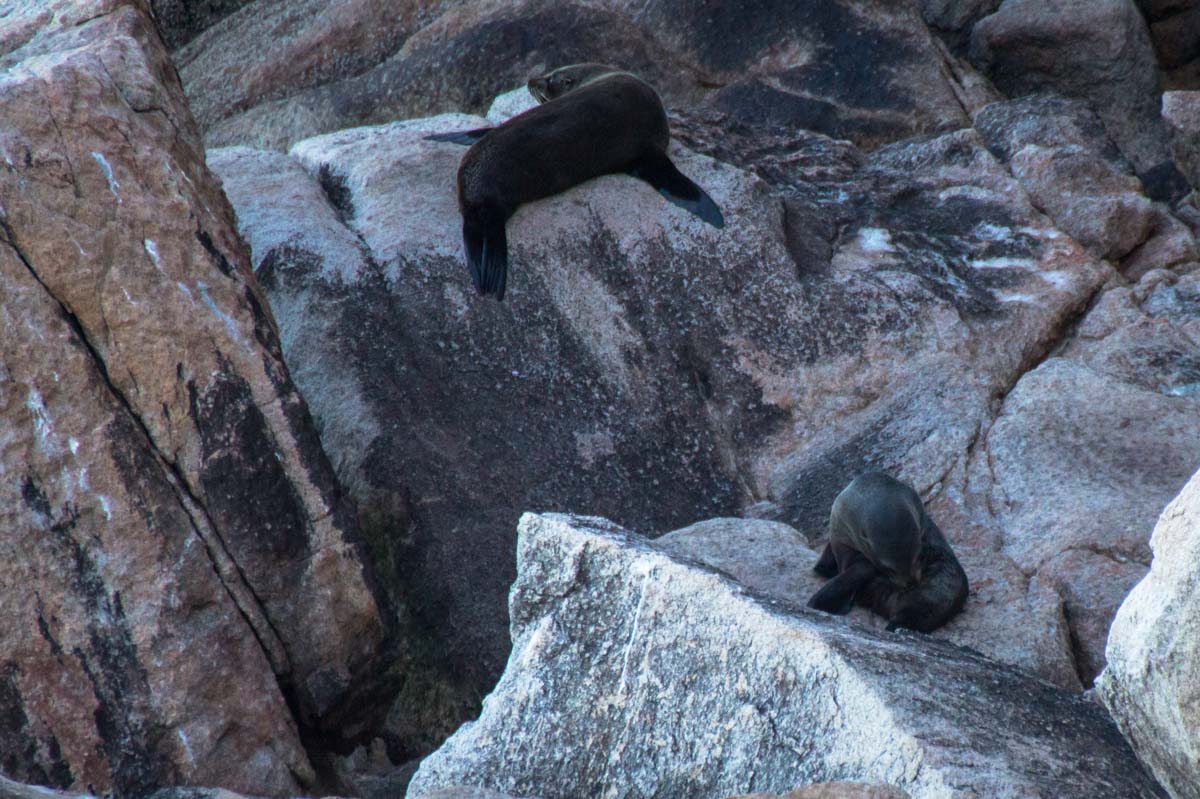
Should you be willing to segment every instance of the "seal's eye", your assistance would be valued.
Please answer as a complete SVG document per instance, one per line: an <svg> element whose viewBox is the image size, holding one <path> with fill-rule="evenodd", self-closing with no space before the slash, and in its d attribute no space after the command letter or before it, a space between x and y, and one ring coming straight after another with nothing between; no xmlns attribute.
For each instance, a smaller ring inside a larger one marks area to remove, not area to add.
<svg viewBox="0 0 1200 799"><path fill-rule="evenodd" d="M565 76L563 79L563 85L567 87L572 86L574 82L574 78L570 76Z"/></svg>

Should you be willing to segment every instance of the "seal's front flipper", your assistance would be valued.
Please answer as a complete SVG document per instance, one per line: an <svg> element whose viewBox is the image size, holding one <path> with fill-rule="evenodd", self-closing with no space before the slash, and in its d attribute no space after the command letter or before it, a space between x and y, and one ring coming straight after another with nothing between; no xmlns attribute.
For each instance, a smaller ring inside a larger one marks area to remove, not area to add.
<svg viewBox="0 0 1200 799"><path fill-rule="evenodd" d="M697 185L678 170L666 154L656 150L650 150L639 158L637 162L627 170L627 173L648 183L670 202L694 214L704 221L718 228L723 228L724 220L721 211L712 199Z"/></svg>
<svg viewBox="0 0 1200 799"><path fill-rule="evenodd" d="M504 216L490 212L485 209L468 209L464 214L463 235L468 264L476 288L481 295L495 294L498 300L502 300L505 294L507 271L507 246Z"/></svg>
<svg viewBox="0 0 1200 799"><path fill-rule="evenodd" d="M424 137L425 140L440 142L447 142L465 145L471 145L478 141L493 129L491 126L483 128L434 134Z"/></svg>
<svg viewBox="0 0 1200 799"><path fill-rule="evenodd" d="M843 615L850 612L858 594L876 575L876 570L866 559L855 562L840 574L832 579L813 595L808 603L808 607L834 614Z"/></svg>

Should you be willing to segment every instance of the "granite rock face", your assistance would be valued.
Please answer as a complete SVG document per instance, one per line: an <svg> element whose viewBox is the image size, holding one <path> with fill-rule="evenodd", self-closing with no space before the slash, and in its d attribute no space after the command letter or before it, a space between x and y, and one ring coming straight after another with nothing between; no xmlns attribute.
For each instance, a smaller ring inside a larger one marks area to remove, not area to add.
<svg viewBox="0 0 1200 799"><path fill-rule="evenodd" d="M142 3L65 1L17 6L0 19L0 353L0 487L5 557L0 704L5 721L2 770L11 776L61 787L139 795L156 786L195 781L273 795L296 793L312 782L314 772L299 738L300 726L338 734L346 713L357 714L356 681L371 667L382 633L381 620L333 474L280 353L274 321L255 282L228 203L205 166L202 147L172 67Z"/></svg>
<svg viewBox="0 0 1200 799"><path fill-rule="evenodd" d="M1135 749L1175 799L1193 799L1200 795L1200 727L1194 710L1200 700L1200 648L1197 628L1200 623L1200 576L1196 567L1200 556L1200 473L1196 474L1163 513L1149 542L1155 555L1149 574L1138 584L1121 606L1108 637L1107 667L1097 684L1098 693Z"/></svg>
<svg viewBox="0 0 1200 799"><path fill-rule="evenodd" d="M601 519L529 514L520 523L518 580L512 592L513 655L479 720L466 725L420 766L407 794L416 799L446 784L466 783L517 795L643 797L787 791L799 781L856 780L894 785L916 799L964 796L1161 797L1101 707L976 654L920 636L886 635L846 627L818 614L763 599L718 573L684 563ZM563 748L564 734L588 744Z"/></svg>
<svg viewBox="0 0 1200 799"><path fill-rule="evenodd" d="M392 577L393 603L410 609L441 637L431 645L453 678L452 703L491 686L507 654L503 600L511 580L512 528L526 507L587 511L658 534L713 516L757 515L792 525L812 548L824 537L832 497L865 468L890 470L918 488L967 569L973 589L966 613L938 634L1067 686L1088 684L1103 664L1103 633L1122 595L1148 567L1145 532L1200 459L1189 376L1197 351L1186 273L1196 243L1184 224L1146 199L1129 165L1080 103L1045 99L985 108L976 128L887 146L872 154L816 134L755 127L720 113L679 114L672 158L725 208L726 230L709 230L629 177L608 176L520 210L508 225L512 265L509 296L502 305L476 301L463 263L453 177L462 148L422 140L429 132L479 127L484 119L460 114L343 132L300 142L289 156L250 148L216 149L209 158L236 208L262 284L280 323L283 351L311 405L340 477L369 521L376 563ZM1070 410L1091 420L1086 426L1059 420L1075 382L1126 397L1128 425L1114 431L1107 403ZM1137 480L1115 481L1116 460L1079 458L1077 447L1117 443L1151 452L1169 448L1170 469L1157 468L1153 457L1134 459ZM1076 496L1123 508L1119 529L1076 517ZM1118 255L1141 282L1120 288L1121 273L1097 257ZM522 108L523 91L496 102L490 122ZM1075 194L1054 206L1053 185L1058 178L1077 180ZM1096 328L1096 346L1065 350L1081 331ZM1033 472L1020 454L1026 440L1045 457ZM1121 231L1115 236L1092 218L1103 211ZM1088 169L1058 174L1058 158ZM1040 449L1046 425L1061 429Z"/></svg>
<svg viewBox="0 0 1200 799"><path fill-rule="evenodd" d="M1153 198L1173 201L1187 192L1171 158L1159 112L1160 74L1146 23L1134 0L1067 0L1050 4L1035 0L1004 0L996 12L980 21L972 30L971 59L1010 98L1047 90L1087 102L1100 117L1108 133L1146 183Z"/></svg>
<svg viewBox="0 0 1200 799"><path fill-rule="evenodd" d="M918 133L961 128L980 88L970 67L944 51L910 6L855 0L697 4L669 0L587 3L544 0L470 3L424 0L384 3L373 0L338 0L320 15L274 0L259 0L219 23L178 53L183 78L210 146L241 144L285 150L300 139L344 128L450 111L481 113L496 94L552 67L584 61L613 62L648 78L672 106L712 106L753 122L807 128L871 147ZM282 31L280 45L265 53L252 43Z"/></svg>

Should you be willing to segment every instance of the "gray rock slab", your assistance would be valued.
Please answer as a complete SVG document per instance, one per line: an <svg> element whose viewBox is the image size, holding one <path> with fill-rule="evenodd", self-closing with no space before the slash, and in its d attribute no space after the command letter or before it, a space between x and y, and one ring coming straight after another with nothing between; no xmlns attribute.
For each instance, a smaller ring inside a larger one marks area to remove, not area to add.
<svg viewBox="0 0 1200 799"><path fill-rule="evenodd" d="M784 792L800 782L846 779L895 785L915 797L1160 797L1160 789L1142 770L1116 727L1097 704L967 650L918 636L882 634L831 623L826 618L748 591L724 575L675 559L647 542L601 519L528 514L520 522L517 580L511 595L513 651L503 677L484 704L483 713L422 763L407 792L414 799L446 785L466 783L510 793L557 797L718 797L755 791Z"/></svg>

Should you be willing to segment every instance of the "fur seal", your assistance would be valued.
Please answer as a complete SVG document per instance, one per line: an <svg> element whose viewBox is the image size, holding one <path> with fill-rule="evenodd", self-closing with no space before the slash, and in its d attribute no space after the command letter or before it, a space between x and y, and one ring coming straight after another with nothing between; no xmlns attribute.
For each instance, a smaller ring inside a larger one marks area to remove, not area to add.
<svg viewBox="0 0 1200 799"><path fill-rule="evenodd" d="M556 194L597 176L622 172L646 181L670 201L720 229L725 224L721 212L709 196L675 167L666 154L670 134L666 115L656 91L637 76L603 64L586 63L562 67L528 81L528 89L541 104L495 127L431 135L426 139L471 145L460 163L457 178L459 204L463 217L463 237L468 264L478 292L503 299L507 275L506 222L519 205Z"/></svg>
<svg viewBox="0 0 1200 799"><path fill-rule="evenodd" d="M836 614L848 613L855 602L888 619L888 632L901 628L928 633L940 627L962 610L969 589L967 577L943 534L926 512L918 494L912 487L882 472L868 472L854 479L834 500L830 517L830 539L813 571L830 579L807 603L812 608Z"/></svg>

